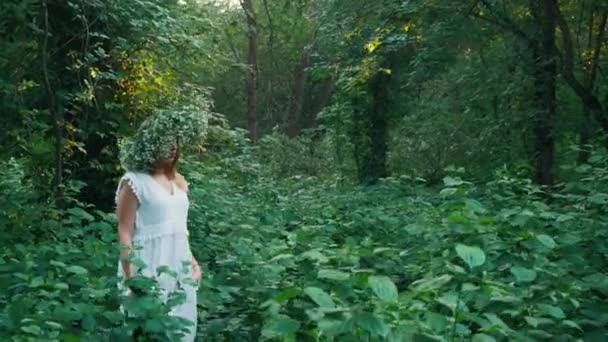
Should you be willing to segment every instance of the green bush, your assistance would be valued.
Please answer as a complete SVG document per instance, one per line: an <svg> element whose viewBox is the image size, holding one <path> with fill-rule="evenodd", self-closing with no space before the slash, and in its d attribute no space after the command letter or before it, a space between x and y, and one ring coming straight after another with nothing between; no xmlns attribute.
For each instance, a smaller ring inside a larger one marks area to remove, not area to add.
<svg viewBox="0 0 608 342"><path fill-rule="evenodd" d="M81 204L73 196L78 187L68 188L66 201L71 207L64 211L58 211L33 192L15 160L11 160L6 165L0 186L8 196L2 198L0 209L1 229L3 243L0 253L0 340L27 341L127 341L134 335L140 336L140 340L169 341L190 323L168 316L170 309L185 298L179 291L172 295L167 303L161 302L156 294L154 280L138 275L129 280L129 284L137 295L124 297L119 291L117 285L121 280L117 277L118 255L119 248L116 244L116 221L114 215L102 212ZM124 310L119 309L122 303Z"/></svg>
<svg viewBox="0 0 608 342"><path fill-rule="evenodd" d="M196 245L208 265L208 274L201 294L203 314L201 329L212 339L327 341L401 340L551 340L602 339L606 333L605 298L608 284L601 270L606 268L603 191L601 184L607 168L598 164L584 168L585 191L571 192L576 183L562 185L564 189L549 196L529 181L500 172L487 184L474 184L460 179L458 173L444 179L444 186L437 190L426 189L420 179L387 179L375 187L345 189L310 178L280 182L263 179L246 187L231 183L229 178L214 179L210 166L199 165L191 174L196 222Z"/></svg>
<svg viewBox="0 0 608 342"><path fill-rule="evenodd" d="M233 153L221 162L208 158L184 164L184 172L191 185L190 239L194 253L203 266L204 276L199 293L199 335L206 340L354 341L453 340L496 341L516 340L535 341L604 340L607 334L608 290L605 223L608 192L605 185L608 169L605 156L595 154L591 165L570 168L579 177L576 181L562 184L550 195L528 181L500 169L489 183L476 184L462 179L462 171L451 170L440 188L429 188L422 179L406 177L385 179L373 187L349 188L311 176L278 180L267 176L263 166L243 168L255 156ZM167 340L165 333L178 332L187 323L166 318L169 307L156 299L152 280L136 276L131 285L141 289L142 295L125 301L116 288L117 254L114 216L76 205L64 214L62 233L36 245L23 243L3 246L0 262L0 333L3 340L123 340L135 332L147 340ZM127 318L120 311L120 304L139 315ZM46 220L38 225L53 227L60 223Z"/></svg>

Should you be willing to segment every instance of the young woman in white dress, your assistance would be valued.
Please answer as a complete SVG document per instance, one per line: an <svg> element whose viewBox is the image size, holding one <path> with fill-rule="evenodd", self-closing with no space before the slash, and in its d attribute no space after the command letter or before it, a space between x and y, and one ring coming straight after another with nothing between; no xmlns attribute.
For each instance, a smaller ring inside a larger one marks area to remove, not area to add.
<svg viewBox="0 0 608 342"><path fill-rule="evenodd" d="M126 172L119 182L116 196L119 243L127 247L121 251L118 269L119 277L128 278L137 272L135 265L131 264L125 257L130 253L145 263L146 267L140 271L143 275L155 278L164 297L179 288L185 291L186 301L173 309L170 314L188 319L194 323L187 335L182 341L193 341L196 335L197 310L196 289L191 282L183 281L187 276L196 282L200 281L202 274L198 263L192 254L188 240L187 217L189 204L187 181L176 171L176 164L179 157L179 147L176 142L153 166L151 172ZM163 272L159 277L156 269L161 266L166 266L169 270L178 274L177 279ZM189 267L184 274L184 266ZM141 249L132 248L135 246L141 247Z"/></svg>

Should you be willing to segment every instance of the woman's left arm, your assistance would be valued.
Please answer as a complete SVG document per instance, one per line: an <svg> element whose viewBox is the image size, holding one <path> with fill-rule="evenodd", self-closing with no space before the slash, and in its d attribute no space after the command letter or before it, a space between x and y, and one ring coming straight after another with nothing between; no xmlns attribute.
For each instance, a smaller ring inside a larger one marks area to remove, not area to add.
<svg viewBox="0 0 608 342"><path fill-rule="evenodd" d="M194 256L192 254L192 278L197 282L201 280L202 276L202 272L198 263Z"/></svg>
<svg viewBox="0 0 608 342"><path fill-rule="evenodd" d="M192 252L190 252L191 256L191 269L192 277L195 281L199 281L202 277L202 273L200 267L200 266L197 261ZM176 173L176 175L175 180L177 184L184 192L188 192L188 183L182 175L178 173Z"/></svg>

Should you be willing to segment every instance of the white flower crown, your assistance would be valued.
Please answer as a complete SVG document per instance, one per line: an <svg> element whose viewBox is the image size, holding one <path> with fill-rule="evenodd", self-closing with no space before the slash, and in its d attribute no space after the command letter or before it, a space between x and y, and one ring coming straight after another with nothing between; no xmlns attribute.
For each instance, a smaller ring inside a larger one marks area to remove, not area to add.
<svg viewBox="0 0 608 342"><path fill-rule="evenodd" d="M210 115L210 102L202 95L197 103L157 110L143 122L136 134L132 137L123 139L119 142L120 150L120 160L123 167L128 171L145 172L151 172L156 162L167 155L172 145L177 144L184 145L201 142L206 138L208 127L208 119Z"/></svg>

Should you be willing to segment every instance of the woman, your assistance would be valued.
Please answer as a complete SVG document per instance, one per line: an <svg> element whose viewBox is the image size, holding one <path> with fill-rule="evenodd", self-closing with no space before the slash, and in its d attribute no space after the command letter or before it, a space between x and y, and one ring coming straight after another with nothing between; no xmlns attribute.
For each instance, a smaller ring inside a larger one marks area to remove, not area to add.
<svg viewBox="0 0 608 342"><path fill-rule="evenodd" d="M201 280L201 271L198 263L192 254L188 239L187 218L189 205L187 181L176 171L176 165L179 158L179 142L186 137L200 135L199 131L203 126L194 124L199 117L192 117L193 120L184 120L182 112L179 117L170 112L153 116L143 124L135 138L124 144L121 151L123 165L127 170L119 183L116 195L119 243L125 247L122 251L118 267L119 277L129 278L136 273L155 278L158 282L162 299L166 301L168 294L183 289L186 295L186 301L173 309L170 314L190 320L194 324L182 341L193 341L195 337L197 316L195 283ZM131 253L145 264L145 268L139 270L125 258ZM177 278L166 272L157 272L161 265L175 273ZM168 132L176 133L176 137L167 136ZM135 246L142 247L136 250Z"/></svg>

